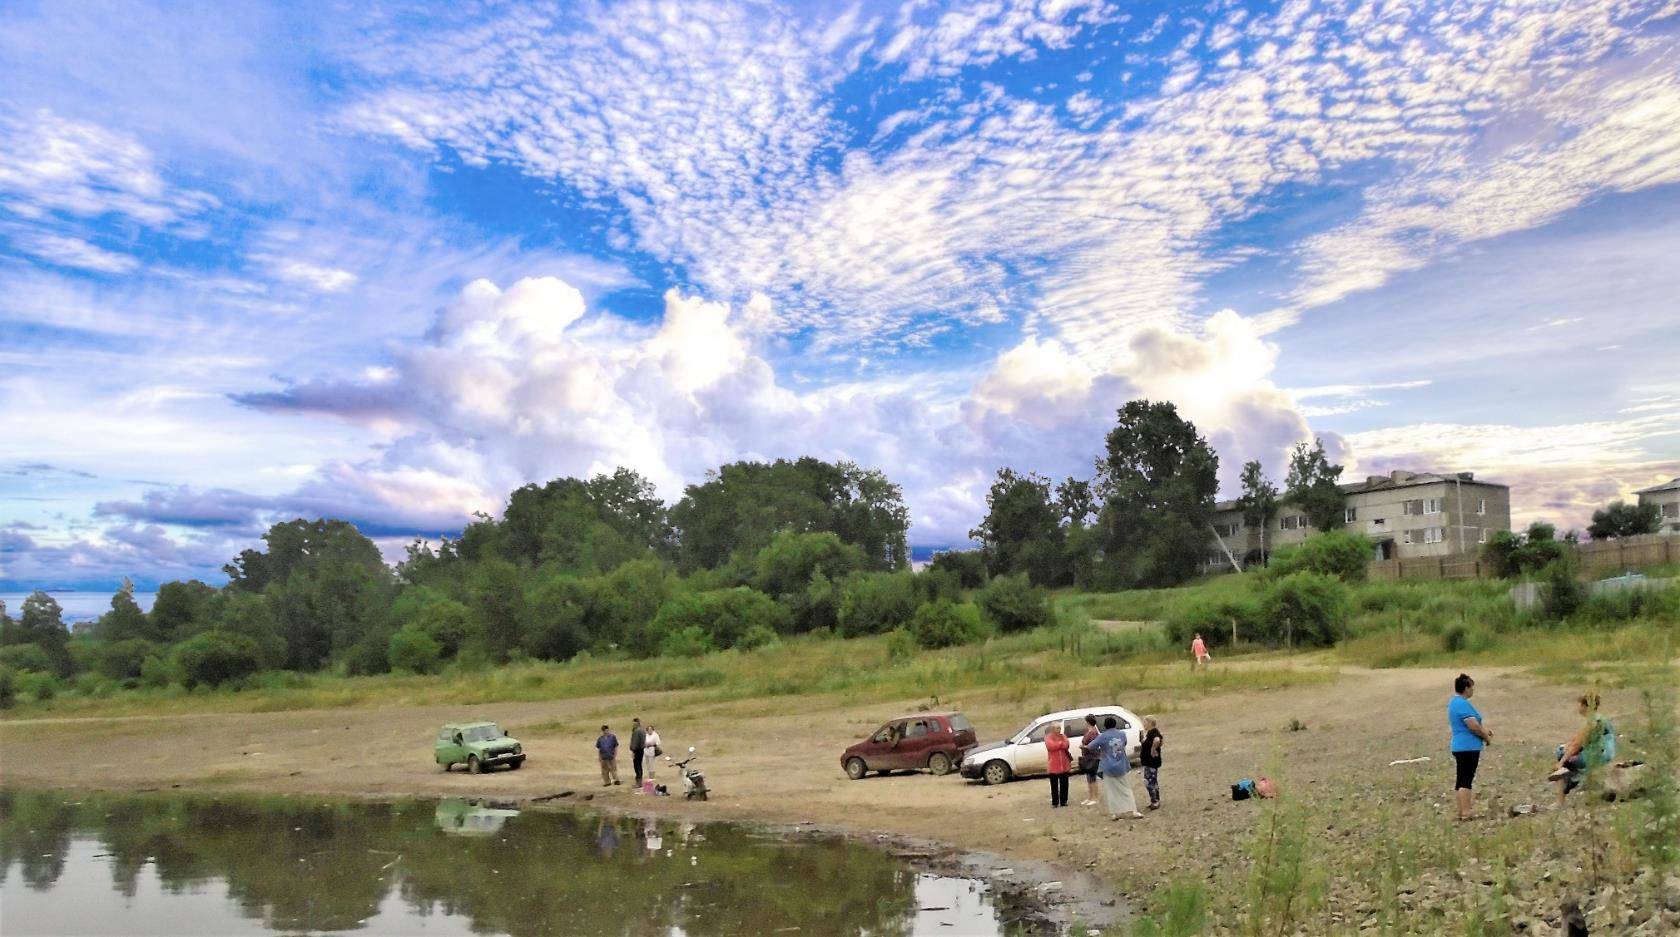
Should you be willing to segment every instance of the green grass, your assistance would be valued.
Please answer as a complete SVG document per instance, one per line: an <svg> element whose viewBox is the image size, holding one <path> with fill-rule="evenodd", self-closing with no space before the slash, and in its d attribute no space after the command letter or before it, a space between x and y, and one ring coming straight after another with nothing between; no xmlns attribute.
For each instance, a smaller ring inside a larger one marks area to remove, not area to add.
<svg viewBox="0 0 1680 937"><path fill-rule="evenodd" d="M1158 633L1108 634L1079 623L1001 637L979 644L893 656L886 636L846 640L814 636L792 639L752 652L724 651L692 659L609 660L584 657L566 663L522 662L495 668L421 676L340 677L328 675L267 675L245 690L141 689L98 698L62 694L52 700L22 704L7 717L160 715L187 712L267 712L305 709L562 700L630 694L673 693L688 701L712 703L807 696L834 696L845 702L987 696L1016 701L1037 700L1052 709L1072 706L1092 690L1114 691L1207 692L1289 686L1332 680L1334 672L1293 667L1285 654L1259 655L1247 666L1192 673L1175 651L1165 648Z"/></svg>

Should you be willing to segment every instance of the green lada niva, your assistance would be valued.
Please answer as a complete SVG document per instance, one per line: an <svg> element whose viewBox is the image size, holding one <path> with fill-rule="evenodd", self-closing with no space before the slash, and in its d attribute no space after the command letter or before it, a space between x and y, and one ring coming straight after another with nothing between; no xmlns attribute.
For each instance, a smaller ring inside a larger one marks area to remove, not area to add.
<svg viewBox="0 0 1680 937"><path fill-rule="evenodd" d="M518 770L526 758L520 741L511 737L493 722L446 724L438 733L434 748L436 762L447 772L454 764L465 764L472 773L481 773L491 767L502 765Z"/></svg>

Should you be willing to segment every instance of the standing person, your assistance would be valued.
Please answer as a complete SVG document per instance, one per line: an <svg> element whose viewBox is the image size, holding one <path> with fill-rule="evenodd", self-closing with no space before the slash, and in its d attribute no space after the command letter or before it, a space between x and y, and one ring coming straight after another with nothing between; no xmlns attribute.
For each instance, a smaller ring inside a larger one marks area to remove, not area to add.
<svg viewBox="0 0 1680 937"><path fill-rule="evenodd" d="M642 726L640 719L637 717L632 720L632 730L629 740L629 748L631 753L633 769L635 778L636 792L640 792L643 779L643 761L645 742L645 731Z"/></svg>
<svg viewBox="0 0 1680 937"><path fill-rule="evenodd" d="M619 744L617 737L611 732L608 725L602 725L601 734L597 739L595 744L599 756L601 772L603 780L603 786L611 786L620 784L616 766L616 755Z"/></svg>
<svg viewBox="0 0 1680 937"><path fill-rule="evenodd" d="M1118 728L1118 720L1112 715L1103 720L1103 730L1093 741L1093 745L1100 753L1100 769L1105 800L1112 820L1120 820L1124 815L1135 820L1144 817L1138 810L1128 775L1130 764L1126 751L1127 741L1125 733Z"/></svg>
<svg viewBox="0 0 1680 937"><path fill-rule="evenodd" d="M1084 718L1088 728L1082 736L1079 760L1079 768L1086 778L1087 784L1087 796L1080 806L1095 806L1098 802L1098 773L1100 756L1091 744L1100 733L1097 717L1093 714L1087 714Z"/></svg>
<svg viewBox="0 0 1680 937"><path fill-rule="evenodd" d="M1577 711L1587 721L1569 741L1557 748L1558 761L1555 769L1547 778L1556 782L1558 791L1557 806L1562 807L1569 792L1580 785L1587 770L1607 764L1614 756L1614 730L1599 712L1601 698L1597 692L1588 692L1577 699Z"/></svg>
<svg viewBox="0 0 1680 937"><path fill-rule="evenodd" d="M1069 752L1069 742L1062 724L1058 722L1051 726L1045 738L1051 794L1051 807L1055 808L1067 806L1071 766L1071 758Z"/></svg>
<svg viewBox="0 0 1680 937"><path fill-rule="evenodd" d="M1460 673L1454 682L1455 695L1448 701L1447 712L1451 736L1450 747L1455 763L1455 796L1458 820L1472 819L1473 784L1482 750L1492 741L1491 731L1486 728L1479 711L1469 702L1474 693L1475 682L1468 675Z"/></svg>
<svg viewBox="0 0 1680 937"><path fill-rule="evenodd" d="M1158 773L1162 763L1161 753L1164 739L1159 729L1156 717L1152 715L1143 717L1143 722L1146 732L1141 744L1140 760L1142 765L1146 788L1149 798L1148 809L1155 810L1160 808L1160 799Z"/></svg>
<svg viewBox="0 0 1680 937"><path fill-rule="evenodd" d="M645 764L647 780L655 780L657 760L662 754L661 739L655 727L650 722L647 726L646 736L644 742L644 749L647 754Z"/></svg>
<svg viewBox="0 0 1680 937"><path fill-rule="evenodd" d="M1199 664L1204 670L1211 661L1211 656L1208 651L1206 643L1200 633L1195 633L1190 649L1193 657L1192 666L1193 671Z"/></svg>

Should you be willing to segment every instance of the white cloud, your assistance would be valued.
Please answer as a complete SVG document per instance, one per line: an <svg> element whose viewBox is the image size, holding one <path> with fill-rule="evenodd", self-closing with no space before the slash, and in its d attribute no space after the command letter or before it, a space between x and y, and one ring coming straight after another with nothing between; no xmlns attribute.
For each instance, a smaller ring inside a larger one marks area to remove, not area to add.
<svg viewBox="0 0 1680 937"><path fill-rule="evenodd" d="M1137 334L1122 356L1096 368L1058 343L1027 338L977 376L845 384L801 392L790 389L753 347L738 309L674 291L667 293L664 319L654 328L585 310L577 291L553 278L521 280L504 289L484 280L471 284L441 312L424 342L403 348L373 382L305 386L243 398L251 406L273 411L330 414L357 421L394 420L400 437L372 461L335 463L305 487L308 502L391 527L446 529L473 510L494 509L516 485L563 475L587 475L625 465L649 475L668 499L724 461L813 455L880 467L904 486L919 541L959 541L978 518L992 472L1003 465L1085 477L1119 406L1137 396L1173 400L1221 452L1231 485L1242 460L1259 457L1275 468L1289 445L1309 434L1289 395L1270 382L1276 353L1244 319L1228 311L1212 318L1199 336L1149 328Z"/></svg>
<svg viewBox="0 0 1680 937"><path fill-rule="evenodd" d="M106 250L77 237L53 233L32 228L20 226L10 232L9 237L12 244L22 251L51 264L102 273L120 274L131 272L139 266L139 261L132 256Z"/></svg>
<svg viewBox="0 0 1680 937"><path fill-rule="evenodd" d="M109 214L122 215L152 227L179 222L217 204L215 199L204 193L173 186L166 181L152 153L135 138L88 123L60 117L47 109L26 115L0 113L0 205L25 218L39 218L55 212L88 219Z"/></svg>

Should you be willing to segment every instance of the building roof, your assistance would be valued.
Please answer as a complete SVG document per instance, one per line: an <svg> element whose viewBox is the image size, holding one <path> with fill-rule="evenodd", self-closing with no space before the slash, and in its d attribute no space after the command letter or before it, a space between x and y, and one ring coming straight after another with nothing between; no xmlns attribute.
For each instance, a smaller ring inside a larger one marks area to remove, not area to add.
<svg viewBox="0 0 1680 937"><path fill-rule="evenodd" d="M1635 492L1635 494L1650 494L1672 490L1680 490L1680 477L1677 477L1667 482L1641 489Z"/></svg>
<svg viewBox="0 0 1680 937"><path fill-rule="evenodd" d="M1432 484L1456 482L1469 483L1491 487L1508 488L1509 486L1499 483L1475 480L1473 472L1443 473L1414 472L1403 470L1395 470L1386 475L1368 476L1364 481L1342 484L1338 486L1344 495L1349 495L1386 490L1395 490ZM1233 499L1216 502L1215 511L1229 511L1238 509L1238 500ZM1680 485L1680 479L1676 479L1671 485ZM1666 486L1660 486L1646 491L1654 491Z"/></svg>

